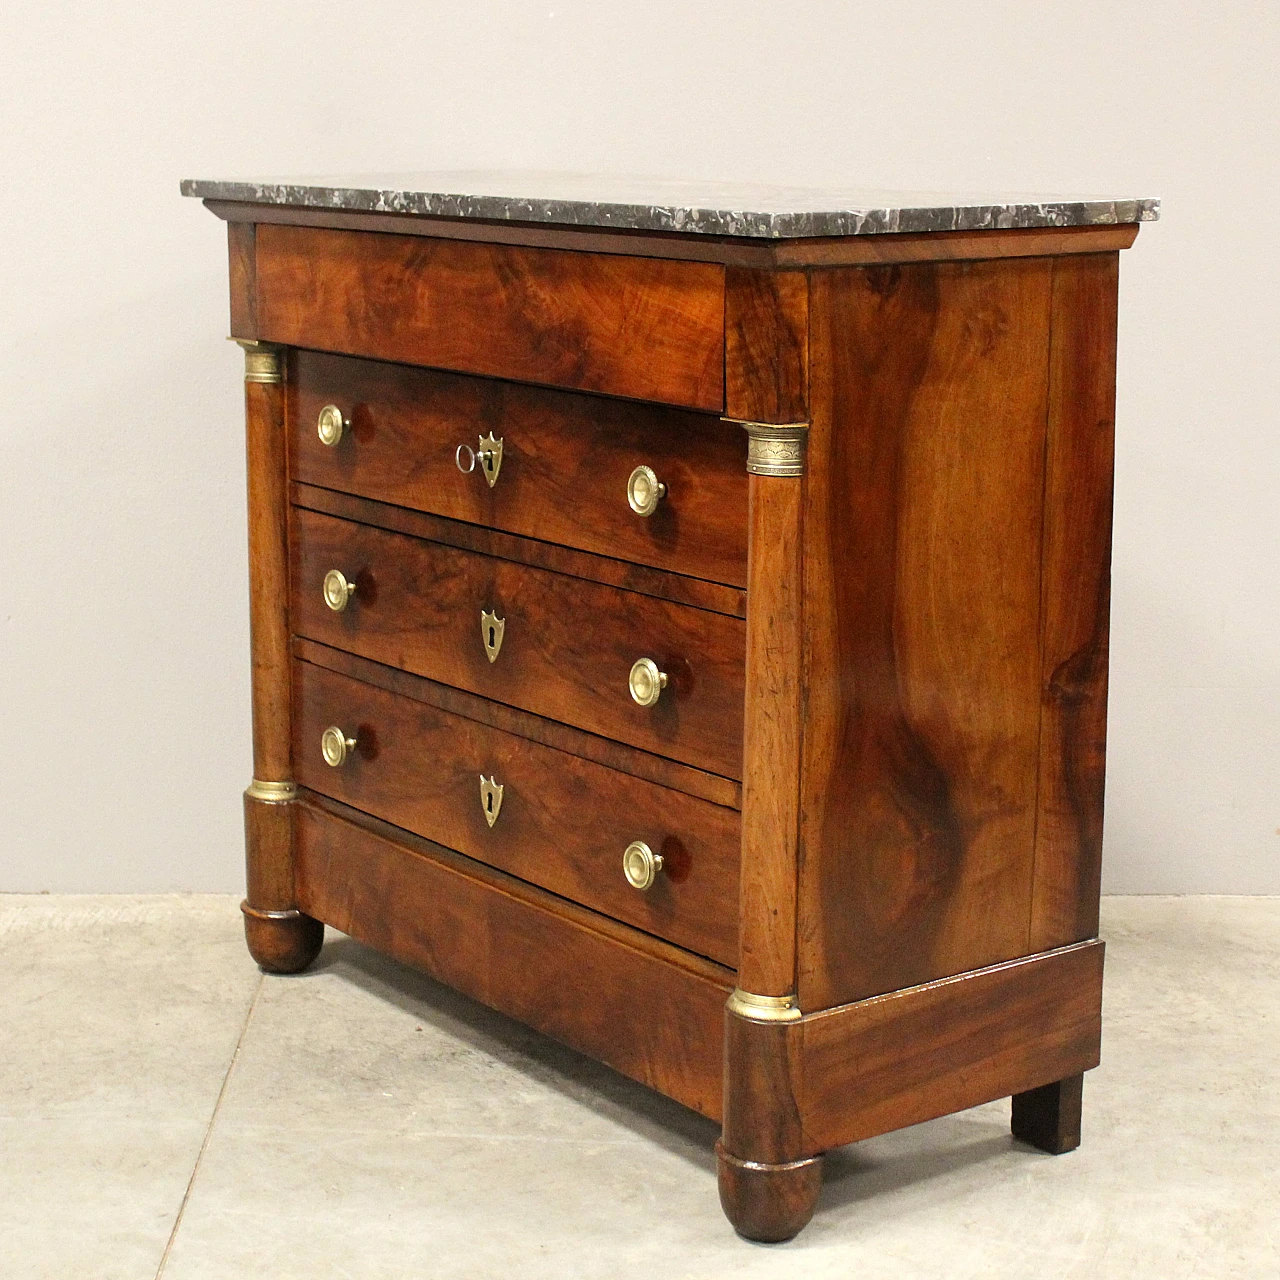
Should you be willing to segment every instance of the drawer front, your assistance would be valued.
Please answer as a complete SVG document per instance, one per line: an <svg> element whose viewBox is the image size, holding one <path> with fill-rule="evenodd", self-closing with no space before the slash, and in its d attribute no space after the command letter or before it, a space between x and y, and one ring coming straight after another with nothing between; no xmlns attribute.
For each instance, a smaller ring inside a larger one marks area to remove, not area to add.
<svg viewBox="0 0 1280 1280"><path fill-rule="evenodd" d="M746 584L747 501L746 438L742 429L707 415L298 350L292 367L291 472L300 481L738 587ZM628 502L628 481L636 468L648 466L667 490L651 515L638 515ZM502 461L492 487L478 466L464 475L456 461L459 445L474 450L490 435L502 441ZM335 404L350 424L336 445L322 444L317 428L321 409Z"/></svg>
<svg viewBox="0 0 1280 1280"><path fill-rule="evenodd" d="M286 344L719 411L724 405L724 270L719 265L263 224L256 229L256 302L259 337Z"/></svg>
<svg viewBox="0 0 1280 1280"><path fill-rule="evenodd" d="M302 636L735 779L741 779L746 623L736 618L295 508L292 629ZM652 705L638 705L628 687L633 664L647 658L668 678ZM356 588L340 611L326 603L324 579L334 569Z"/></svg>
<svg viewBox="0 0 1280 1280"><path fill-rule="evenodd" d="M302 785L731 967L736 965L740 816L735 812L478 723L305 662L294 661L294 756L296 777ZM642 841L664 862L649 890L634 889L623 873L624 851L633 842ZM335 726L356 743L337 767L327 764L320 743L329 726ZM481 776L502 787L501 798L482 794ZM490 826L486 806L497 813Z"/></svg>

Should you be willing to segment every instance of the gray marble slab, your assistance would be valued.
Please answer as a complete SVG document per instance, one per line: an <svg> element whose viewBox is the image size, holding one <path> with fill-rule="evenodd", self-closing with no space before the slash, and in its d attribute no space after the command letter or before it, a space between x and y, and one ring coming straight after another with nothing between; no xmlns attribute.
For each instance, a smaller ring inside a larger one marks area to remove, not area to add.
<svg viewBox="0 0 1280 1280"><path fill-rule="evenodd" d="M181 194L205 199L325 209L774 239L894 233L1103 225L1157 220L1159 199L1003 193L908 192L867 189L813 189L580 174L501 171L454 171L448 172L229 181L184 179Z"/></svg>

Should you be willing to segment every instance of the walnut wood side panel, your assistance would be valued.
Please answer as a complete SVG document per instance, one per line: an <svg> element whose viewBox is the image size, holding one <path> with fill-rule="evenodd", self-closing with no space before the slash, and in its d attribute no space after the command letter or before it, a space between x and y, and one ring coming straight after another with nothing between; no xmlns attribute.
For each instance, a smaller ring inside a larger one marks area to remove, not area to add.
<svg viewBox="0 0 1280 1280"><path fill-rule="evenodd" d="M293 476L299 481L624 560L743 588L746 582L746 442L741 431L712 415L300 350L293 363L295 410L291 423ZM460 445L476 449L481 435L503 440L502 468L492 489L479 469L461 474L454 458ZM627 483L634 467L651 466L668 492L648 518L635 513L628 504ZM352 424L336 448L324 446L316 435L319 410L335 403Z"/></svg>
<svg viewBox="0 0 1280 1280"><path fill-rule="evenodd" d="M804 530L806 718L801 832L799 992L803 1010L821 1009L1026 954L1035 835L1041 692L1040 634L1042 513L1053 265L1047 258L815 272L811 278L811 433Z"/></svg>
<svg viewBox="0 0 1280 1280"><path fill-rule="evenodd" d="M296 657L387 690L565 752L729 808L741 809L741 783L636 749L450 686L297 636L292 645Z"/></svg>
<svg viewBox="0 0 1280 1280"><path fill-rule="evenodd" d="M1103 943L1094 941L1018 960L809 1016L791 1025L800 1038L803 1063L800 1110L805 1153L815 1153L1032 1089L1088 1070L1099 1064Z"/></svg>
<svg viewBox="0 0 1280 1280"><path fill-rule="evenodd" d="M733 968L737 958L736 897L740 834L738 813L317 667L295 663L297 780L311 789ZM632 888L623 874L623 850L640 839L665 860L655 884L646 892ZM333 724L358 742L350 759L335 769L325 763L320 750L321 734ZM481 775L504 786L501 806L491 828L482 809Z"/></svg>
<svg viewBox="0 0 1280 1280"><path fill-rule="evenodd" d="M521 564L525 564L663 599L741 618L747 613L745 588L730 587L673 572L664 571L474 525L310 485L297 483L291 486L294 505Z"/></svg>
<svg viewBox="0 0 1280 1280"><path fill-rule="evenodd" d="M771 240L510 222L436 218L415 215L264 205L245 202L204 200L213 214L232 223L259 223L359 231L392 232L441 239L575 250L581 252L716 263L759 269L794 267L891 264L907 262L1032 257L1113 251L1130 247L1139 232L1139 224L920 233L896 233L843 237L820 237Z"/></svg>
<svg viewBox="0 0 1280 1280"><path fill-rule="evenodd" d="M1041 950L1097 935L1105 770L1112 508L1118 254L1062 259L1054 264L1047 459L1046 463L1042 597L1042 703L1039 783L1030 950Z"/></svg>
<svg viewBox="0 0 1280 1280"><path fill-rule="evenodd" d="M297 634L729 777L741 777L745 623L735 619L297 509L294 522L293 625ZM667 675L668 683L653 706L640 707L629 694L628 679L634 661L648 657ZM325 575L336 568L356 587L355 593L340 613L327 606L322 592ZM487 611L502 621L501 645L493 662L487 656L482 615Z"/></svg>
<svg viewBox="0 0 1280 1280"><path fill-rule="evenodd" d="M336 928L593 1057L715 1120L721 1116L722 1009L733 974L486 870L431 844L311 798L299 805L298 842L300 897L305 910Z"/></svg>
<svg viewBox="0 0 1280 1280"><path fill-rule="evenodd" d="M725 361L726 391L726 415L734 420L770 423L807 422L808 364L808 280L803 271L755 271L732 267L726 269Z"/></svg>
<svg viewBox="0 0 1280 1280"><path fill-rule="evenodd" d="M723 408L723 269L713 265L309 228L259 224L256 248L258 326L263 336L291 345L719 411Z"/></svg>

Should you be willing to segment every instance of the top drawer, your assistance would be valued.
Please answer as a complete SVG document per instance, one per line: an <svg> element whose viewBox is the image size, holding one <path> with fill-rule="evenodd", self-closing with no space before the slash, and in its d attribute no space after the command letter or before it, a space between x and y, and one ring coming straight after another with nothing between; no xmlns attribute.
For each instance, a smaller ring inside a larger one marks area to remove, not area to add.
<svg viewBox="0 0 1280 1280"><path fill-rule="evenodd" d="M258 337L273 342L723 412L724 402L724 269L718 265L266 224L257 227L255 254Z"/></svg>
<svg viewBox="0 0 1280 1280"><path fill-rule="evenodd" d="M709 415L298 349L291 364L290 463L292 477L304 483L736 587L746 586L748 484L746 433ZM455 465L459 445L475 451L489 434L503 442L502 462L490 487L479 462L465 475ZM628 503L628 478L639 468L648 467L667 491L649 516L637 514ZM319 413L331 403L349 423L335 446L320 442Z"/></svg>

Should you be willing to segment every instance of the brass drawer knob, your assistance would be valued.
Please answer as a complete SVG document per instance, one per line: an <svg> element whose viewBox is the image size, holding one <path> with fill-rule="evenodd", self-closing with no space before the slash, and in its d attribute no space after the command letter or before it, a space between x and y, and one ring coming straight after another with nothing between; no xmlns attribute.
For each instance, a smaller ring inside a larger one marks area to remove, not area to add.
<svg viewBox="0 0 1280 1280"><path fill-rule="evenodd" d="M631 509L638 514L646 517L653 514L666 492L666 486L659 481L654 471L646 465L640 465L633 470L627 482L627 498Z"/></svg>
<svg viewBox="0 0 1280 1280"><path fill-rule="evenodd" d="M667 674L659 670L657 665L651 658L641 658L634 663L630 671L628 684L631 696L639 706L648 707L657 703L668 682Z"/></svg>
<svg viewBox="0 0 1280 1280"><path fill-rule="evenodd" d="M339 443L350 426L349 419L345 418L338 406L333 404L327 404L319 411L317 431L320 440L325 446L334 447Z"/></svg>
<svg viewBox="0 0 1280 1280"><path fill-rule="evenodd" d="M324 760L331 767L339 767L344 764L357 745L357 739L347 736L339 726L329 726L323 731L321 739L321 748Z"/></svg>
<svg viewBox="0 0 1280 1280"><path fill-rule="evenodd" d="M623 858L624 873L629 884L636 889L643 891L648 890L654 883L663 866L663 856L654 853L644 841L635 841L627 846Z"/></svg>
<svg viewBox="0 0 1280 1280"><path fill-rule="evenodd" d="M326 605L335 612L343 611L356 591L356 584L348 580L341 571L334 569L327 572L323 581L323 595Z"/></svg>

